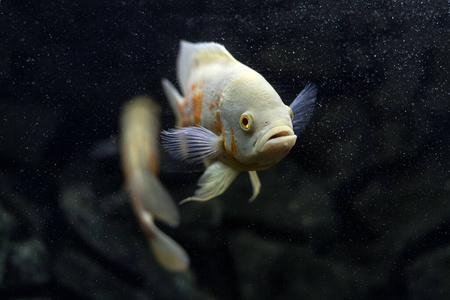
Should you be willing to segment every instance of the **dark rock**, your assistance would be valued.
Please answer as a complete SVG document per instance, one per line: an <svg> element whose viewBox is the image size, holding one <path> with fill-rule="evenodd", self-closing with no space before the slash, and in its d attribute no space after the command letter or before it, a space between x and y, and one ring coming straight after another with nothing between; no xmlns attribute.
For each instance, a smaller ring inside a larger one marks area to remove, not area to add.
<svg viewBox="0 0 450 300"><path fill-rule="evenodd" d="M450 276L448 271L450 264L450 259L449 252L450 248L449 246L431 251L418 257L406 267L406 272L407 288L408 288L410 299L448 299L450 296Z"/></svg>
<svg viewBox="0 0 450 300"><path fill-rule="evenodd" d="M126 222L132 220L131 209L126 201L126 195L122 193L122 197L117 197L112 195L103 199L97 199L92 189L87 186L79 186L63 190L60 204L68 222L80 237L94 249L112 261L116 261L126 267L130 267L133 269L142 265L136 259L142 255L143 239L138 236L130 233L138 231L133 222Z"/></svg>
<svg viewBox="0 0 450 300"><path fill-rule="evenodd" d="M11 240L14 231L17 227L17 221L15 217L2 206L0 201L0 263L0 286L4 286L6 279L6 269L7 271L6 265L8 261L13 246Z"/></svg>
<svg viewBox="0 0 450 300"><path fill-rule="evenodd" d="M234 260L241 295L245 299L292 299L293 296L301 298L316 299L348 299L350 294L356 297L362 297L366 291L380 282L363 265L355 265L330 257L318 255L310 247L300 244L288 244L271 239L263 238L247 231L242 231L230 236L230 247Z"/></svg>
<svg viewBox="0 0 450 300"><path fill-rule="evenodd" d="M22 286L44 285L49 283L51 274L49 269L50 263L49 256L46 245L40 239L28 239L30 240L12 243L7 268L6 285L16 288Z"/></svg>
<svg viewBox="0 0 450 300"><path fill-rule="evenodd" d="M249 226L264 235L278 236L283 239L308 241L316 246L331 241L337 232L336 221L333 216L333 204L327 192L327 187L313 176L305 175L303 170L296 165L284 161L266 171L258 172L262 186L260 195L251 203L247 202L252 194L252 187L246 172L241 173L231 189L222 198L210 201L222 201L225 211L225 220L231 227L234 222L245 227ZM273 188L278 186L283 188Z"/></svg>
<svg viewBox="0 0 450 300"><path fill-rule="evenodd" d="M157 295L155 299L208 299L208 295L199 293L196 289L196 282L190 271L179 274L172 274L164 270L155 260L144 236L140 231L133 214L125 191L116 195L105 196L99 199L87 185L81 185L63 190L60 205L67 219L77 234L88 246L89 251L95 255L95 260L85 254L79 254L80 250L60 250L59 253L64 253L63 258L58 255L55 271L62 284L76 293L83 296L93 295L95 299L121 299L129 294L138 299L147 299L150 294ZM134 292L136 284L140 286L140 290ZM117 273L123 280L113 278ZM85 285L92 286L86 293ZM95 283L92 278L96 278Z"/></svg>
<svg viewBox="0 0 450 300"><path fill-rule="evenodd" d="M116 278L112 273L98 265L95 260L89 258L74 249L62 249L61 253L57 258L54 265L54 271L59 284L71 290L80 297L88 299L152 299L147 295L143 289L137 289L119 278Z"/></svg>

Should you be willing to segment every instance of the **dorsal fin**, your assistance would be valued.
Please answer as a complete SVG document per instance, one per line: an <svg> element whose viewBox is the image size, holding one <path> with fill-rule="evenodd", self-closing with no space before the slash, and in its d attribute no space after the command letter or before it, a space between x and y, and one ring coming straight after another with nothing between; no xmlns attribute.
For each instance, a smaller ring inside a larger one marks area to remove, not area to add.
<svg viewBox="0 0 450 300"><path fill-rule="evenodd" d="M223 45L217 43L211 42L193 43L182 40L180 42L180 48L177 61L177 73L178 81L183 94L187 88L187 82L189 75L190 70L191 70L200 64L210 62L214 60L221 59L227 59L234 62L237 62L235 58L229 53Z"/></svg>

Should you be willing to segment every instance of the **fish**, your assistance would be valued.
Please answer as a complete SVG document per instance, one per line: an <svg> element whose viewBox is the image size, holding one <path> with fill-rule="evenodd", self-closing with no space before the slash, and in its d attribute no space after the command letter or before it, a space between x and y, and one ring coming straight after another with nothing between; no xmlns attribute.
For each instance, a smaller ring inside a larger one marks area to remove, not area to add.
<svg viewBox="0 0 450 300"><path fill-rule="evenodd" d="M188 255L180 245L156 226L155 219L159 220L171 226L178 226L180 219L178 208L170 195L158 178L159 170L159 154L160 118L160 108L158 104L146 96L137 96L125 104L121 111L120 124L120 150L122 165L126 186L129 192L132 206L140 226L148 241L156 260L168 271L181 272L187 269L190 263Z"/></svg>
<svg viewBox="0 0 450 300"><path fill-rule="evenodd" d="M206 169L198 181L198 187L193 196L184 199L181 203L189 201L205 201L218 196L225 192L240 172L248 172L253 190L250 201L254 200L260 192L261 184L257 172L271 167L287 155L296 142L297 136L303 132L313 113L316 101L317 87L313 84L308 84L289 106L285 105L276 91L261 74L235 59L222 44L211 42L193 43L181 40L177 61L177 80L183 96L168 79L162 79L163 91L175 115L176 121L175 127L161 132L162 144L166 151L175 158L192 164L203 163Z"/></svg>

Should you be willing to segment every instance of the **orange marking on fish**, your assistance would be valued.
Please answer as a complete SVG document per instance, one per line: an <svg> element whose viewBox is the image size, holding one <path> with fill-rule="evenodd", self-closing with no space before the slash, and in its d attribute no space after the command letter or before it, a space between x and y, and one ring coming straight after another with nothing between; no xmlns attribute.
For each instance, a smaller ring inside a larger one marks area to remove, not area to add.
<svg viewBox="0 0 450 300"><path fill-rule="evenodd" d="M223 91L221 91L216 101L215 105L218 106L219 106L220 101L222 96Z"/></svg>
<svg viewBox="0 0 450 300"><path fill-rule="evenodd" d="M200 125L201 125L201 117L202 107L203 93L204 92L200 91L193 95L192 102L193 107L194 123Z"/></svg>
<svg viewBox="0 0 450 300"><path fill-rule="evenodd" d="M156 176L158 176L159 172L159 165L158 156L154 153L152 153L148 158L147 165L148 169Z"/></svg>
<svg viewBox="0 0 450 300"><path fill-rule="evenodd" d="M214 108L214 104L212 100L210 103L209 109L212 110Z"/></svg>
<svg viewBox="0 0 450 300"><path fill-rule="evenodd" d="M189 125L187 124L186 113L185 115L186 110L188 107L188 103L187 101L183 101L180 105L180 103L178 103L178 109L180 113L180 118L179 123L181 123L177 125L181 126L185 126Z"/></svg>
<svg viewBox="0 0 450 300"><path fill-rule="evenodd" d="M214 120L213 125L212 131L217 134L220 135L223 131L223 124L221 122L220 112L218 109L216 112L216 120Z"/></svg>
<svg viewBox="0 0 450 300"><path fill-rule="evenodd" d="M195 91L195 90L197 87L197 83L193 83L191 87L191 90L194 91Z"/></svg>
<svg viewBox="0 0 450 300"><path fill-rule="evenodd" d="M223 145L226 152L232 159L235 159L236 151L237 151L236 147L236 143L234 134L234 130L230 127L231 133L231 138L230 147L228 147L226 142L227 140L226 136L226 132L222 130L223 140L224 140ZM222 124L222 128L223 130L223 126Z"/></svg>
<svg viewBox="0 0 450 300"><path fill-rule="evenodd" d="M130 184L131 177L131 173L129 169L128 168L124 168L124 172L125 182L128 184Z"/></svg>
<svg viewBox="0 0 450 300"><path fill-rule="evenodd" d="M223 142L224 140L223 145L225 150L228 155L232 158L234 157L233 152L232 146L233 147L232 143L230 144L230 148L228 148L227 144L226 140L227 141L226 137L226 133L225 131L221 134L223 134ZM234 135L233 131L232 133L232 137Z"/></svg>
<svg viewBox="0 0 450 300"><path fill-rule="evenodd" d="M236 152L236 144L234 134L234 130L231 128L230 127L231 131L231 152L232 156L235 156Z"/></svg>

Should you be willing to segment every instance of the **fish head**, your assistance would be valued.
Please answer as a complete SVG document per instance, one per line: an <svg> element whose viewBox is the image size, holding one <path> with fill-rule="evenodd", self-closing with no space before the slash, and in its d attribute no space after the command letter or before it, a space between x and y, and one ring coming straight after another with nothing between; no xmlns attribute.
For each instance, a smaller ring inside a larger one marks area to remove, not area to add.
<svg viewBox="0 0 450 300"><path fill-rule="evenodd" d="M267 110L262 111L258 110L247 111L241 114L239 121L240 131L236 136L236 144L243 147L238 147L237 156L248 165L258 165L257 169L262 169L267 168L278 162L287 155L296 142L297 136L293 133L292 120L290 116L290 107L283 105Z"/></svg>
<svg viewBox="0 0 450 300"><path fill-rule="evenodd" d="M294 133L292 124L293 114L291 108L283 103L279 96L269 83L263 79L256 80L256 84L246 83L246 89L241 88L239 92L234 99L242 100L232 106L233 108L230 127L234 128L233 132L233 136L235 147L235 159L244 165L248 166L248 170L260 170L268 168L275 164L287 155L296 142L297 137Z"/></svg>

